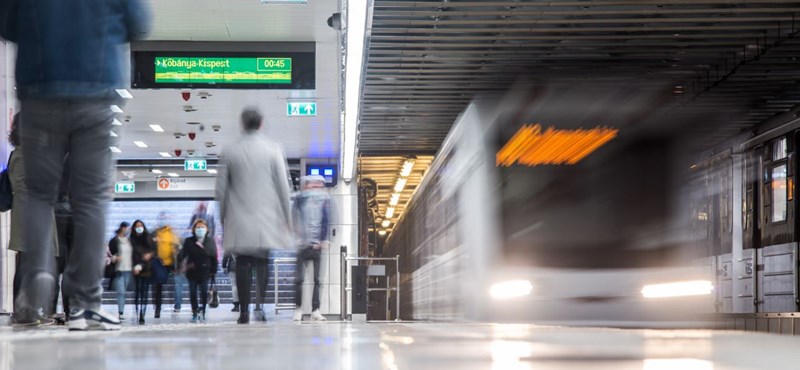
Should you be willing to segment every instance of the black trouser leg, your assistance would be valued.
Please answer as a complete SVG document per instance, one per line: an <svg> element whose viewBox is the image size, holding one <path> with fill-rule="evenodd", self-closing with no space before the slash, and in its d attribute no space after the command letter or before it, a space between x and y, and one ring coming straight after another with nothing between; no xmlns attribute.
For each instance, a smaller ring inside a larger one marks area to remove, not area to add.
<svg viewBox="0 0 800 370"><path fill-rule="evenodd" d="M189 279L190 301L193 315L198 313L198 296L197 292L198 286L198 281L193 279Z"/></svg>
<svg viewBox="0 0 800 370"><path fill-rule="evenodd" d="M21 287L21 283L22 273L20 272L21 262L23 252L17 252L15 258L15 273L13 279L13 286L12 291L14 304L13 309L15 313L19 311L19 309L17 306L17 298L19 294Z"/></svg>
<svg viewBox="0 0 800 370"><path fill-rule="evenodd" d="M64 271L65 266L66 256L60 256L56 258L56 267L55 282L55 286L51 308L52 313L57 313L57 307L59 295L61 295L65 313L68 313L68 306L67 299L62 288L61 287L60 278Z"/></svg>
<svg viewBox="0 0 800 370"><path fill-rule="evenodd" d="M159 313L161 310L161 308L163 296L162 297L163 291L163 285L165 284L156 284L155 287L153 295L154 301L154 305L156 313Z"/></svg>
<svg viewBox="0 0 800 370"><path fill-rule="evenodd" d="M255 304L257 308L261 309L263 304L265 303L266 293L267 289L268 277L267 273L269 264L269 259L255 258L254 261L255 275L256 281L255 286L256 290L255 294L256 300Z"/></svg>
<svg viewBox="0 0 800 370"><path fill-rule="evenodd" d="M313 291L312 306L312 310L317 311L320 307L320 277L321 255L321 249L311 250L311 258L313 262L314 286Z"/></svg>
<svg viewBox="0 0 800 370"><path fill-rule="evenodd" d="M250 289L255 258L247 256L237 256L236 273L236 281L239 298L239 302L241 306L241 312L246 312L248 311L251 298Z"/></svg>
<svg viewBox="0 0 800 370"><path fill-rule="evenodd" d="M303 288L305 273L305 250L301 250L297 256L295 274L295 300L296 308L298 309L302 308L302 298Z"/></svg>

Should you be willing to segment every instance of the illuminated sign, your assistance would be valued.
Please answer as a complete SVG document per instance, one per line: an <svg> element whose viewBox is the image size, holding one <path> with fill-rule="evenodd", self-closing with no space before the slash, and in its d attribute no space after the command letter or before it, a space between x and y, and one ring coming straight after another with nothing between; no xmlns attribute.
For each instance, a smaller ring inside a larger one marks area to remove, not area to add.
<svg viewBox="0 0 800 370"><path fill-rule="evenodd" d="M608 128L603 128L564 130L549 128L543 131L539 124L523 126L506 144L496 155L496 162L497 166L509 167L515 163L526 166L553 165L574 165L603 145L616 137L619 130Z"/></svg>
<svg viewBox="0 0 800 370"><path fill-rule="evenodd" d="M207 169L207 161L204 159L186 159L184 165L184 169L187 171L206 171Z"/></svg>
<svg viewBox="0 0 800 370"><path fill-rule="evenodd" d="M317 106L316 102L291 102L287 104L287 116L316 116Z"/></svg>
<svg viewBox="0 0 800 370"><path fill-rule="evenodd" d="M135 183L131 181L128 181L124 182L116 182L115 185L115 193L134 193L135 191Z"/></svg>
<svg viewBox="0 0 800 370"><path fill-rule="evenodd" d="M337 183L337 166L328 164L306 164L306 175L317 175L321 176L325 179L327 187L334 187Z"/></svg>
<svg viewBox="0 0 800 370"><path fill-rule="evenodd" d="M201 83L216 84L220 83L241 84L292 84L292 58L249 58L227 57L166 57L156 56L155 61L155 83Z"/></svg>

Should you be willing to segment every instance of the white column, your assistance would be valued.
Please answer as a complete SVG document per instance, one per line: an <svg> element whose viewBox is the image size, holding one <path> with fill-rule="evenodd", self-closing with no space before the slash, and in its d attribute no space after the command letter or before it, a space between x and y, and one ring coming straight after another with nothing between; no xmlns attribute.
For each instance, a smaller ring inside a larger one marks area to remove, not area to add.
<svg viewBox="0 0 800 370"><path fill-rule="evenodd" d="M6 139L8 135L9 119L14 112L10 108L14 106L13 81L13 56L10 50L13 46L3 41L0 45L0 113L0 159L3 169L7 168L7 161L10 150L9 145ZM10 228L10 212L0 213L0 312L10 312L12 308L12 286L14 270L14 259L13 252L7 251Z"/></svg>

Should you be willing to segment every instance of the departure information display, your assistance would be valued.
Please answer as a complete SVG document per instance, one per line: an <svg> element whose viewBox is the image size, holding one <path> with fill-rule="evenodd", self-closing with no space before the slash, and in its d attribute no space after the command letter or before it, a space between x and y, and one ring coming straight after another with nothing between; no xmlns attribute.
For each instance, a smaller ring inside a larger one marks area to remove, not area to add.
<svg viewBox="0 0 800 370"><path fill-rule="evenodd" d="M154 61L155 67L155 83L226 84L292 84L292 58L260 57L188 57L156 56Z"/></svg>
<svg viewBox="0 0 800 370"><path fill-rule="evenodd" d="M315 45L311 43L189 43L169 43L164 45L157 43L143 42L139 44L132 44L131 87L135 89L157 89L161 88L176 89L255 89L314 90L316 86L316 58Z"/></svg>

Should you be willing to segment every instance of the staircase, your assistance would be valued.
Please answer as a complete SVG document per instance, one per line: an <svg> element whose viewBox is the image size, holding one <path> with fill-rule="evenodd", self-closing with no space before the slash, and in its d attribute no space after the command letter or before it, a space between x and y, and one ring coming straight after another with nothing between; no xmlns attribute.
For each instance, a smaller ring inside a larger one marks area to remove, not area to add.
<svg viewBox="0 0 800 370"><path fill-rule="evenodd" d="M293 304L295 294L294 290L295 266L291 264L279 264L277 282L279 287L278 296L278 303L287 304ZM273 259L278 258L294 257L294 253L282 251L273 251L269 261L267 294L265 300L266 304L275 304L275 286L276 282ZM230 278L223 272L222 268L218 268L215 284L220 300L220 304L231 304L233 300ZM171 275L163 289L163 305L165 310L170 309L175 302L174 280ZM108 285L108 279L103 279L103 305L116 305L117 301L116 291ZM134 287L136 286L132 283L126 295L126 305L133 305L135 296ZM184 288L182 304L189 305L188 283ZM153 295L156 287L151 286L148 301L149 305L154 303ZM255 286L251 283L251 299L255 300Z"/></svg>

